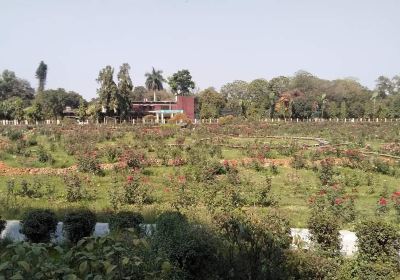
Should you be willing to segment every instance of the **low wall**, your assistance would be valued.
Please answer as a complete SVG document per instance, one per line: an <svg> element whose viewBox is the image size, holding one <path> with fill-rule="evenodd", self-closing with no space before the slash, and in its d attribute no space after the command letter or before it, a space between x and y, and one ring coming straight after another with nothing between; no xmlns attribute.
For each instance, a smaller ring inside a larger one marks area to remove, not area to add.
<svg viewBox="0 0 400 280"><path fill-rule="evenodd" d="M342 248L341 251L343 255L348 256L352 256L357 250L357 238L354 232L349 231L345 230L341 230L340 232L342 244ZM292 243L292 247L296 249L301 248L309 248L311 244L310 235L308 229L298 228L291 228L291 235L293 238ZM25 236L20 233L21 226L20 221L16 220L7 221L6 228L2 233L0 237L2 239L8 239L16 242L25 240ZM95 227L94 236L105 236L110 233L109 224L107 223L97 223ZM62 243L65 239L62 228L63 228L63 223L59 221L56 231L52 240L52 242L57 243ZM154 226L153 224L143 224L142 227L145 230L146 234L150 234Z"/></svg>

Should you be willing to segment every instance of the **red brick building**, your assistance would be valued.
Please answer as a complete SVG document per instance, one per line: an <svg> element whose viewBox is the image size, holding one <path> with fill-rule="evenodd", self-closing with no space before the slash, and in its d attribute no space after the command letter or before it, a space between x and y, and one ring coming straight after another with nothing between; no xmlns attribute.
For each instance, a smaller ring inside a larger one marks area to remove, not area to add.
<svg viewBox="0 0 400 280"><path fill-rule="evenodd" d="M175 101L138 101L132 102L132 111L133 117L138 117L140 118L146 115L154 115L163 122L164 118L169 118L174 116L174 114L180 113L184 113L188 118L193 119L195 118L195 111L194 97L190 96L177 96Z"/></svg>

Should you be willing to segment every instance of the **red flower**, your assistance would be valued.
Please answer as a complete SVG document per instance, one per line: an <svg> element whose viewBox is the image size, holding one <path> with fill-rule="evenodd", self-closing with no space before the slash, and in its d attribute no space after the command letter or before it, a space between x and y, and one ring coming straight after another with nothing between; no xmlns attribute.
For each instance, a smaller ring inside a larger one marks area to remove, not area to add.
<svg viewBox="0 0 400 280"><path fill-rule="evenodd" d="M400 196L400 191L397 191L392 194L393 198L395 196Z"/></svg>
<svg viewBox="0 0 400 280"><path fill-rule="evenodd" d="M340 198L336 198L334 203L336 204L334 205L339 205L344 201Z"/></svg>
<svg viewBox="0 0 400 280"><path fill-rule="evenodd" d="M320 192L319 190L319 195L325 195L326 193L326 191L325 190L321 190Z"/></svg>
<svg viewBox="0 0 400 280"><path fill-rule="evenodd" d="M133 176L127 176L127 182L130 183L133 181Z"/></svg>
<svg viewBox="0 0 400 280"><path fill-rule="evenodd" d="M382 196L379 200L379 205L384 206L388 205L387 204L387 200L383 197Z"/></svg>

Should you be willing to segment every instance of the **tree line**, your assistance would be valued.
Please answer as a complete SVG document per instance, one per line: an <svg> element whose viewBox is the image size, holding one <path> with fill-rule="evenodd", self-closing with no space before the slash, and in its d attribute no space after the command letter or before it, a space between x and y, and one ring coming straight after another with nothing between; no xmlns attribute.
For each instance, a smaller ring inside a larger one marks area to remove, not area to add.
<svg viewBox="0 0 400 280"><path fill-rule="evenodd" d="M372 91L353 78L330 80L322 79L305 71L298 71L292 77L280 76L269 79L256 79L250 82L239 80L227 83L218 90L212 87L207 88L201 91L195 90L196 85L189 70L185 69L178 71L166 79L162 71L154 68L145 75L145 86L134 86L130 74L130 65L126 63L121 65L115 79L114 68L109 65L100 70L96 80L99 85L96 98L86 101L79 93L61 88L55 89L46 89L48 66L41 60L34 76L38 79L38 86L35 91L28 81L18 77L11 70L4 70L0 76L0 119L17 120L26 119L36 121L47 119L60 119L64 117L66 107L71 107L75 115L81 120L89 118L100 119L107 116L118 118L122 120L127 119L131 116L131 102L136 101L142 101L173 100L175 95L187 95L194 96L196 103L196 115L200 118L217 118L223 115L232 115L251 119L276 118L400 118L400 75L390 78L383 76L377 78L375 87ZM164 87L168 83L168 90Z"/></svg>

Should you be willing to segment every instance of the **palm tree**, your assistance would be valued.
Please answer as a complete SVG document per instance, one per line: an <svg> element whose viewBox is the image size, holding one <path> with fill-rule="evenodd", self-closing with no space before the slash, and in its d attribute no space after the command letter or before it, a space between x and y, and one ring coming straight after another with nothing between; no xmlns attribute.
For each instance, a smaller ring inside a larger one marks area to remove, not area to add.
<svg viewBox="0 0 400 280"><path fill-rule="evenodd" d="M146 80L145 84L148 90L153 90L154 97L154 101L156 101L156 91L159 91L163 89L163 82L165 82L166 81L162 75L162 71L160 70L155 70L153 66L151 74L150 72L145 74Z"/></svg>

